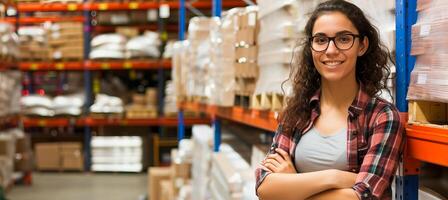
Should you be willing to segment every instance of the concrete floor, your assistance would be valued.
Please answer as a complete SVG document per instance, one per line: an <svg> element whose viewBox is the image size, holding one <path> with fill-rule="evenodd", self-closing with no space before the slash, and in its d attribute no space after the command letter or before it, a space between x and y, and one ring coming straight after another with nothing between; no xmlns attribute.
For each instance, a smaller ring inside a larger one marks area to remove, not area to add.
<svg viewBox="0 0 448 200"><path fill-rule="evenodd" d="M146 195L147 189L147 178L146 174L136 174L92 173L33 173L33 186L15 186L7 194L8 200L81 200L139 200Z"/></svg>

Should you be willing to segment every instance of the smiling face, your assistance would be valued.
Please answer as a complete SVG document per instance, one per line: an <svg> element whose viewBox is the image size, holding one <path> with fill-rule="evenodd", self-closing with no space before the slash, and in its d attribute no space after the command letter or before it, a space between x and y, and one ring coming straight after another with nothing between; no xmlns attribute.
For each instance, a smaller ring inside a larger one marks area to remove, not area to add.
<svg viewBox="0 0 448 200"><path fill-rule="evenodd" d="M343 14L339 12L329 12L319 16L315 22L312 32L312 36L324 36L321 38L330 37L336 37L335 39L330 41L327 49L323 51L319 51L311 50L313 59L314 65L324 81L331 81L329 82L348 80L356 80L356 65L357 57L363 55L367 49L368 45L368 39L366 38L363 40L358 37L354 37L353 45L349 49L343 50L338 48L344 47L344 43L348 41L346 36L351 34L356 36L360 34L358 31L349 19ZM321 42L321 46L323 41L320 39L315 39L311 42ZM337 45L334 45L336 41Z"/></svg>

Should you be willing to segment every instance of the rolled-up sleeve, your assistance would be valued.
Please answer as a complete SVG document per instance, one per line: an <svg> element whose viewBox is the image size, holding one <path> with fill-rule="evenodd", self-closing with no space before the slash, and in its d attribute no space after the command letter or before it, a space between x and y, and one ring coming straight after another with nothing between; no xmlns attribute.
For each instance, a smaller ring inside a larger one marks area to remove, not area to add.
<svg viewBox="0 0 448 200"><path fill-rule="evenodd" d="M274 151L277 147L281 148L287 152L289 152L289 148L290 142L291 142L290 137L283 133L281 124L280 126L279 124L275 133L272 144L271 143L270 151ZM258 188L264 180L264 179L271 173L261 168L261 163L258 168L255 170L256 182L256 186L255 188L257 192ZM267 152L267 156L270 152Z"/></svg>
<svg viewBox="0 0 448 200"><path fill-rule="evenodd" d="M387 106L377 115L370 140L369 148L364 158L357 177L356 183L353 188L361 200L382 199L382 196L391 183L391 178L394 174L399 164L399 160L404 146L404 128L402 123L401 123L399 114L395 107Z"/></svg>

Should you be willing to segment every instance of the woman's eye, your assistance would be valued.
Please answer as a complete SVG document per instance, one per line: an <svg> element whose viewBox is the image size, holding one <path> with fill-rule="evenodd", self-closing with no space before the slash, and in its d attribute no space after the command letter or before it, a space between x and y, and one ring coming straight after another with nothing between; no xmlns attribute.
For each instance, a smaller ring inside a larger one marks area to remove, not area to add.
<svg viewBox="0 0 448 200"><path fill-rule="evenodd" d="M337 40L342 43L347 43L351 41L351 37L349 36L339 36Z"/></svg>
<svg viewBox="0 0 448 200"><path fill-rule="evenodd" d="M323 37L318 37L320 38L315 38L315 42L319 44L323 44L327 43L328 39Z"/></svg>

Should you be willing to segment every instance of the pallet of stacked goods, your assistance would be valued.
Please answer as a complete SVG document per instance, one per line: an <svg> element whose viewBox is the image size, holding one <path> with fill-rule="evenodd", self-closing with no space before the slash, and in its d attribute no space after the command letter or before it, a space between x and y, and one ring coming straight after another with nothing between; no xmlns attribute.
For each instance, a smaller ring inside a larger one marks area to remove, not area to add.
<svg viewBox="0 0 448 200"><path fill-rule="evenodd" d="M277 111L282 109L284 100L283 93L282 83L287 80L290 73L290 66L293 56L293 50L296 45L298 40L302 38L301 29L297 29L297 22L306 12L299 12L298 9L305 6L296 1L278 1L274 2L270 0L265 0L261 1L257 1L259 8L260 31L257 38L259 47L258 58L258 62L260 73L259 78L256 84L255 92L251 101L251 107L260 110L268 110ZM285 88L287 93L289 88Z"/></svg>
<svg viewBox="0 0 448 200"><path fill-rule="evenodd" d="M91 141L92 151L92 165L91 167L92 171L105 172L141 172L143 168L143 141L142 137L136 136L94 136Z"/></svg>
<svg viewBox="0 0 448 200"><path fill-rule="evenodd" d="M214 153L212 157L211 170L211 178L209 186L213 199L230 200L248 200L257 198L254 193L255 189L255 179L253 171L250 166L233 148L226 144L222 144L218 153Z"/></svg>
<svg viewBox="0 0 448 200"><path fill-rule="evenodd" d="M422 164L419 178L420 186L419 196L424 195L433 199L446 199L448 196L448 186L446 183L448 161L446 163L446 147L447 143L442 139L446 134L448 126L448 120L447 116L448 110L448 86L446 78L448 75L448 71L446 67L448 61L446 57L448 50L448 45L445 36L448 32L448 17L444 12L448 7L448 2L444 1L429 1L417 0L417 7L418 17L416 22L412 27L412 47L410 52L416 59L414 68L410 76L410 83L407 98L409 102L408 113L409 117L408 134L408 148L413 152L417 159L428 162ZM421 146L416 148L416 144L423 144L421 143L429 144L433 143L429 156L423 157L417 154L425 155L425 149ZM426 137L422 142L418 142L420 137ZM439 166L432 165L428 163L438 164ZM439 140L437 135L442 136Z"/></svg>
<svg viewBox="0 0 448 200"><path fill-rule="evenodd" d="M9 66L9 63L15 64L18 59L19 48L17 36L12 25L7 23L0 23L0 36L2 40L0 44L1 49L0 54L1 69L0 76L0 147L0 187L7 191L12 186L15 180L14 179L15 167L17 167L18 172L23 173L19 170L30 170L23 165L30 164L29 154L29 146L19 144L24 136L23 132L15 128L18 125L13 122L8 122L10 118L16 118L20 111L20 99L21 81L20 83L21 76L20 72L13 70L13 66ZM17 159L15 155L22 155L27 158ZM22 160L23 166L18 166Z"/></svg>
<svg viewBox="0 0 448 200"><path fill-rule="evenodd" d="M391 55L395 55L395 31L396 27L395 22L395 1L390 1L386 0L376 1L349 0L359 7L360 7L369 19L369 20L379 31L381 41L384 46L390 51ZM389 63L390 69L390 74L388 78L387 85L387 90L382 90L380 96L383 98L393 103L395 99L395 86L396 88L395 80L396 68L394 63ZM378 5L385 5L379 7Z"/></svg>
<svg viewBox="0 0 448 200"><path fill-rule="evenodd" d="M446 79L448 72L446 68L447 61L446 56L448 45L443 36L448 32L447 22L448 16L441 14L443 9L447 7L448 3L441 1L425 2L427 1L418 1L419 13L416 24L412 28L412 44L411 55L416 56L416 61L415 66L411 74L411 78L408 95L409 105L409 122L419 124L435 124L444 125L448 124L448 120L446 116L448 99L448 88L446 83Z"/></svg>

